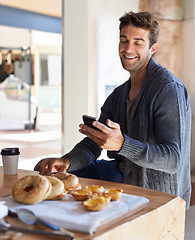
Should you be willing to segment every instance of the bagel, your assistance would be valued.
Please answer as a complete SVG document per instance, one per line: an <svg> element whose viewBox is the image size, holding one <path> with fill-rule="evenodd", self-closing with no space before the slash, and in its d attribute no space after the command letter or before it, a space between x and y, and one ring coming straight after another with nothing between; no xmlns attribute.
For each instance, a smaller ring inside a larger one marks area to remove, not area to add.
<svg viewBox="0 0 195 240"><path fill-rule="evenodd" d="M73 187L68 189L68 193L70 193L77 190L81 189L81 184L79 183L75 186L77 187Z"/></svg>
<svg viewBox="0 0 195 240"><path fill-rule="evenodd" d="M20 203L27 204L35 204L40 202L46 199L50 193L51 191L51 184L49 180L44 176L40 175L28 175L18 180L14 185L12 189L12 196L14 200Z"/></svg>
<svg viewBox="0 0 195 240"><path fill-rule="evenodd" d="M64 189L64 185L62 181L57 178L51 176L47 176L47 179L50 181L51 185L51 191L50 193L45 200L59 200L63 198L67 193L68 192Z"/></svg>
<svg viewBox="0 0 195 240"><path fill-rule="evenodd" d="M51 176L55 177L61 180L62 180L66 179L69 175L69 173L65 172L58 172L51 175Z"/></svg>
<svg viewBox="0 0 195 240"><path fill-rule="evenodd" d="M59 172L55 174L53 174L51 175L61 180L64 184L64 188L69 191L69 189L74 189L78 187L79 187L79 181L77 176L73 174L70 174L66 172Z"/></svg>

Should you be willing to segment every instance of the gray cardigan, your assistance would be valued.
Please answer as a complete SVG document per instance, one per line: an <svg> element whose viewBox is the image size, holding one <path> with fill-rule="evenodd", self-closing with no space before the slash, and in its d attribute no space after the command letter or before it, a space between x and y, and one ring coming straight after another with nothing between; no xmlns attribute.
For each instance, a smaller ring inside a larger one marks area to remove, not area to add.
<svg viewBox="0 0 195 240"><path fill-rule="evenodd" d="M121 161L121 156L127 158L125 167L124 180L125 183L168 193L182 197L186 202L186 208L189 208L191 192L190 163L191 127L191 114L190 99L186 88L182 82L174 75L151 58L147 68L146 76L144 80L128 125L126 125L126 101L131 85L131 79L118 87L112 92L105 102L101 109L100 122L105 123L107 118L120 124L122 132L125 138L123 146L119 152L108 152L108 157L113 158L118 161ZM71 164L69 170L70 171L76 170L84 167L92 161L100 156L101 150L90 138L85 138L80 142L65 156L69 159ZM129 134L127 137L127 127Z"/></svg>

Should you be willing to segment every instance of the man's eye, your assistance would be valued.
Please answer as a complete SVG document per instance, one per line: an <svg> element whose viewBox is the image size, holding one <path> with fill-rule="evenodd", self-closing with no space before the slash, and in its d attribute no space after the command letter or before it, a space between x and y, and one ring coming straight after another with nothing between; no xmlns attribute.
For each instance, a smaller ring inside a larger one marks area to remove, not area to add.
<svg viewBox="0 0 195 240"><path fill-rule="evenodd" d="M121 41L119 42L124 44L128 42L127 40L119 40Z"/></svg>
<svg viewBox="0 0 195 240"><path fill-rule="evenodd" d="M142 45L138 42L135 42L135 45L140 46Z"/></svg>

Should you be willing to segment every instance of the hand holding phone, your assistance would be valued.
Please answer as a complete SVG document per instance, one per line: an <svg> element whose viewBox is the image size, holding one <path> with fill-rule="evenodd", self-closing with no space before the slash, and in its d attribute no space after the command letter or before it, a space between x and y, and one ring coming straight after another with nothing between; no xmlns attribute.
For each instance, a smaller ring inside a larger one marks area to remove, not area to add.
<svg viewBox="0 0 195 240"><path fill-rule="evenodd" d="M82 116L84 124L96 130L100 131L100 130L92 125L92 122L98 120L96 118L91 116L85 115Z"/></svg>

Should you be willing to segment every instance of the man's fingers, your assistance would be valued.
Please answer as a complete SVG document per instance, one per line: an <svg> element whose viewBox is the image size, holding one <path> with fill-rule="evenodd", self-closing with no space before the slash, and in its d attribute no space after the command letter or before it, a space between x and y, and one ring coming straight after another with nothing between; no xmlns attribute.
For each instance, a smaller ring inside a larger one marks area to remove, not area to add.
<svg viewBox="0 0 195 240"><path fill-rule="evenodd" d="M46 158L48 159L43 159L39 164L38 166L40 174L45 175L45 174L50 175L51 175L52 167L54 166L52 166L54 161L57 159L53 158Z"/></svg>
<svg viewBox="0 0 195 240"><path fill-rule="evenodd" d="M80 127L79 132L83 134L84 134L89 137L94 136L98 137L99 134L101 134L101 132L95 129L83 124L80 124L79 127Z"/></svg>
<svg viewBox="0 0 195 240"><path fill-rule="evenodd" d="M109 119L107 119L106 122L107 126L113 129L120 129L120 128L119 124L114 122Z"/></svg>
<svg viewBox="0 0 195 240"><path fill-rule="evenodd" d="M101 130L100 134L101 132L105 133L109 132L109 128L105 125L97 121L95 121L92 123L94 127L99 128L97 129ZM98 136L98 133L97 134Z"/></svg>
<svg viewBox="0 0 195 240"><path fill-rule="evenodd" d="M49 162L48 167L46 173L47 175L51 175L53 167L53 160L49 160L51 161Z"/></svg>
<svg viewBox="0 0 195 240"><path fill-rule="evenodd" d="M64 172L69 168L70 164L69 160L65 158L48 158L41 160L37 167L38 168L41 175L50 175L54 172Z"/></svg>
<svg viewBox="0 0 195 240"><path fill-rule="evenodd" d="M62 167L61 165L58 169L58 172L66 172L67 169L66 168L63 164Z"/></svg>
<svg viewBox="0 0 195 240"><path fill-rule="evenodd" d="M47 169L48 165L47 166L48 159L43 159L43 161L42 159L40 163L39 163L37 167L38 167L40 174L44 175Z"/></svg>
<svg viewBox="0 0 195 240"><path fill-rule="evenodd" d="M101 123L97 121L95 121L92 123L94 127L95 127L102 131L98 131L94 129L92 129L92 128L82 124L78 125L80 126L80 130L79 131L89 137L94 140L95 139L103 139L105 138L105 134L108 135L110 135L112 130L116 129L120 130L120 126L119 124L112 121L108 119L106 121L107 127L106 125Z"/></svg>
<svg viewBox="0 0 195 240"><path fill-rule="evenodd" d="M101 132L93 129L85 125L81 124L80 125L80 129L79 131L84 134L90 138L94 141L95 141L98 146L103 149L110 150L118 151L121 147L122 143L123 145L124 138L122 135L119 124L114 122L109 119L106 120L106 125L99 122L95 121L92 123L94 127L96 127L101 130Z"/></svg>

